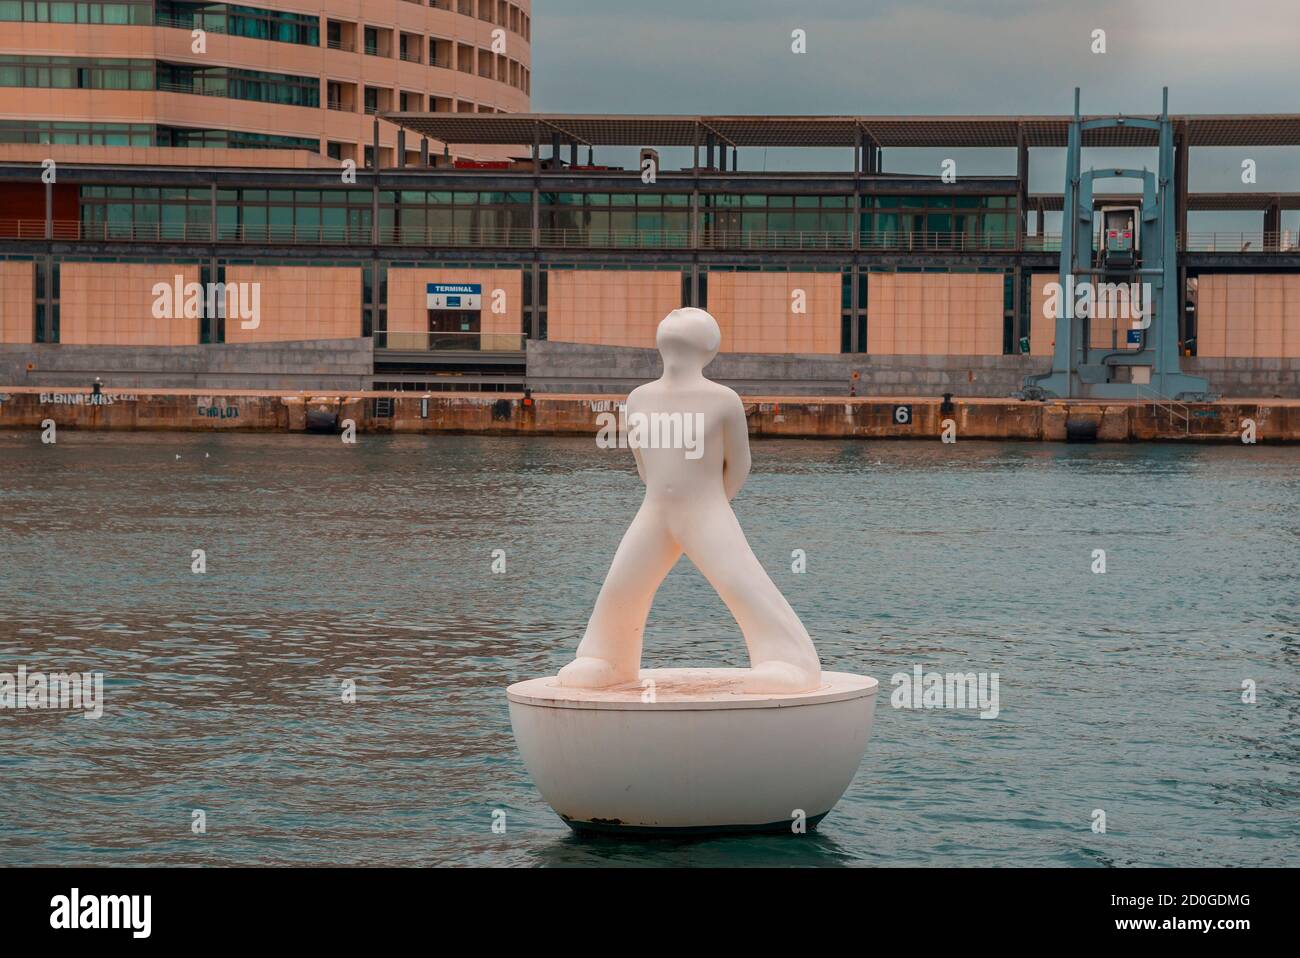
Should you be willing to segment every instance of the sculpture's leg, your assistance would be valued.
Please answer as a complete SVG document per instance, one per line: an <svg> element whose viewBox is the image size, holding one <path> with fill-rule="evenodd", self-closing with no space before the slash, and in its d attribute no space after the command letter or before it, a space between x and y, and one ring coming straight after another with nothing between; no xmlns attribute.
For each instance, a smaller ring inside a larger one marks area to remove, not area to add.
<svg viewBox="0 0 1300 958"><path fill-rule="evenodd" d="M622 539L598 597L575 660L559 671L560 684L571 687L600 688L636 681L639 674L643 634L648 614L658 587L681 555L681 548L661 520L643 505Z"/></svg>
<svg viewBox="0 0 1300 958"><path fill-rule="evenodd" d="M819 659L812 641L799 618L754 555L730 507L702 509L691 521L679 523L683 549L719 594L735 618L744 636L751 660L751 673L745 684L745 690L758 693L786 693L813 690L821 684Z"/></svg>

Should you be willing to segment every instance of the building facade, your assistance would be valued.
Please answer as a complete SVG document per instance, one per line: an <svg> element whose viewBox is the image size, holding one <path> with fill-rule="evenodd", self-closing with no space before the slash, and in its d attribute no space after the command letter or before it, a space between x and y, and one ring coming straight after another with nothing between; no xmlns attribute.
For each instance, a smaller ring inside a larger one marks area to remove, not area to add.
<svg viewBox="0 0 1300 958"><path fill-rule="evenodd" d="M376 118L390 112L526 113L530 95L531 1L527 0L270 0L247 5L181 0L0 0L0 143L92 147L243 149L306 151L368 167L419 161L421 143L402 144L404 156L398 156L398 126ZM113 162L114 153L81 151L74 156Z"/></svg>
<svg viewBox="0 0 1300 958"><path fill-rule="evenodd" d="M734 130L722 118L579 118L426 114L423 118L395 117L416 137L521 151L531 158L489 169L408 167L359 172L355 183L342 184L335 169L62 167L56 184L42 184L36 165L0 164L0 196L12 218L0 221L0 348L18 357L26 347L46 348L27 382L35 383L54 346L146 347L365 340L373 349L372 383L395 388L506 388L540 374L529 363L529 342L579 351L600 379L601 351L653 346L656 322L677 305L702 305L720 321L724 352L761 358L817 357L918 366L1020 369L1052 353L1053 328L1043 311L1045 288L1057 278L1059 234L1044 230L1045 212L1060 208L1061 196L1028 193L1028 149L1056 142L1058 118L1000 118L935 129L923 117L829 132L824 119L733 118ZM1181 180L1175 193L1180 210L1180 352L1193 359L1278 374L1277 382L1294 392L1300 364L1300 244L1280 223L1300 207L1297 194L1196 194ZM995 136L1022 143L1015 173L955 179L883 172L878 161L882 142L952 138L957 146ZM738 152L756 141L824 143L831 134L854 149L853 170L777 174L739 169ZM695 145L694 164L646 179L641 170L578 164L581 150L610 144ZM257 324L199 302L190 313L158 308L158 290L219 284L260 290ZM1211 127L1183 117L1184 145L1220 137L1300 145L1300 116ZM1257 209L1261 229L1248 235L1197 231L1198 210ZM1095 344L1124 348L1124 329L1098 323L1091 328Z"/></svg>

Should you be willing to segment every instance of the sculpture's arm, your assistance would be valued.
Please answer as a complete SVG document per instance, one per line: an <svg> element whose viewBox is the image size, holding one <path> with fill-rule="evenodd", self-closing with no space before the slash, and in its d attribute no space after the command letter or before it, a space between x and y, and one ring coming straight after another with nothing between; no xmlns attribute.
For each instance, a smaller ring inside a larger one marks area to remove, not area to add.
<svg viewBox="0 0 1300 958"><path fill-rule="evenodd" d="M639 476L644 486L646 482L646 477L643 456L639 446L631 446ZM633 390L626 400L625 407L625 411L629 421L630 421L635 406L639 405L636 394L638 390Z"/></svg>
<svg viewBox="0 0 1300 958"><path fill-rule="evenodd" d="M740 491L750 472L751 464L748 436L748 426L743 403L738 395L733 393L723 426L723 480L726 495L729 501Z"/></svg>
<svg viewBox="0 0 1300 958"><path fill-rule="evenodd" d="M644 486L646 479L643 458L639 446L633 446L632 451L636 462L638 474Z"/></svg>

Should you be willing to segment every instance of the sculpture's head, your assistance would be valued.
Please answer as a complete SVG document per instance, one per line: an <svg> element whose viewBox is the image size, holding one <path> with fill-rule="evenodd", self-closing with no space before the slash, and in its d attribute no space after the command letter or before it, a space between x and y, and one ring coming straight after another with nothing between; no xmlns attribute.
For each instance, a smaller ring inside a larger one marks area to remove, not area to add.
<svg viewBox="0 0 1300 958"><path fill-rule="evenodd" d="M659 323L656 336L656 344L664 359L665 365L689 365L702 370L717 354L721 339L720 329L715 319L707 311L692 307L674 309Z"/></svg>

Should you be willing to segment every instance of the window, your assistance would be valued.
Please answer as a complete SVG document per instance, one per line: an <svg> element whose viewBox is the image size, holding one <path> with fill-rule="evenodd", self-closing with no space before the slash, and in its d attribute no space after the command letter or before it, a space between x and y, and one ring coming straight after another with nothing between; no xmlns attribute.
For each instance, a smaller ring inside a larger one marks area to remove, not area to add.
<svg viewBox="0 0 1300 958"><path fill-rule="evenodd" d="M150 124L101 123L87 121L53 121L34 119L0 121L0 143L65 144L130 146L154 146L154 130Z"/></svg>
<svg viewBox="0 0 1300 958"><path fill-rule="evenodd" d="M255 149L259 148L308 150L312 152L319 152L319 139L232 130L159 126L157 130L157 145L177 147L220 147L236 149Z"/></svg>
<svg viewBox="0 0 1300 958"><path fill-rule="evenodd" d="M60 0L0 0L0 21L21 22L140 25L152 23L152 5L146 0L118 0L111 2Z"/></svg>
<svg viewBox="0 0 1300 958"><path fill-rule="evenodd" d="M233 6L222 3L184 2L180 0L159 0L154 18L156 25L175 27L188 30L201 29L211 32L271 41L314 46L320 46L319 17L302 14L242 6Z"/></svg>
<svg viewBox="0 0 1300 958"><path fill-rule="evenodd" d="M83 89L124 89L147 90L153 88L154 63L148 60L104 59L0 55L0 86L8 87Z"/></svg>
<svg viewBox="0 0 1300 958"><path fill-rule="evenodd" d="M157 89L161 90L297 106L320 107L319 80L315 77L295 76L223 66L201 66L158 62Z"/></svg>

